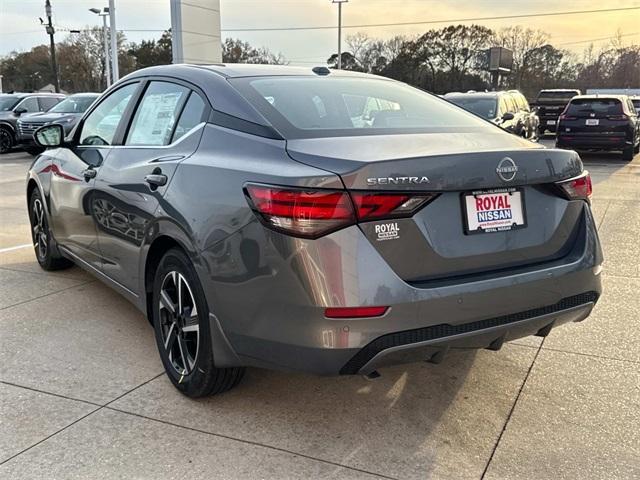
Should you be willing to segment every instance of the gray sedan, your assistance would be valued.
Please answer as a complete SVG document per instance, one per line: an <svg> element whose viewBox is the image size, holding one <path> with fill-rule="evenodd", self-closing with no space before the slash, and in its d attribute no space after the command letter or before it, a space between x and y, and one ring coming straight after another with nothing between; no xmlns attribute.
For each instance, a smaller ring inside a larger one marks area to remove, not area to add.
<svg viewBox="0 0 640 480"><path fill-rule="evenodd" d="M47 271L77 263L126 297L149 317L167 375L182 393L194 397L223 392L238 384L247 365L328 374L375 376L384 365L426 360L438 363L450 348L500 348L504 342L528 335L544 336L561 324L586 319L600 296L602 253L590 206L591 180L576 152L548 149L518 137L446 101L401 83L374 76L326 69L244 65L171 65L140 70L120 80L97 100L66 139L61 125L42 126L35 134L38 144L49 149L36 159L28 175L26 190L37 260Z"/></svg>

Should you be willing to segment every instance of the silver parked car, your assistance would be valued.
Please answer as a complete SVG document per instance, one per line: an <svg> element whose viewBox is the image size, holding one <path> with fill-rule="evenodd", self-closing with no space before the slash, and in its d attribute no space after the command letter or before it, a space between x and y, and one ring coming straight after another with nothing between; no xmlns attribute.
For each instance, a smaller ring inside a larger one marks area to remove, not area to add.
<svg viewBox="0 0 640 480"><path fill-rule="evenodd" d="M222 392L239 383L246 365L329 374L374 374L384 365L424 360L439 362L450 348L500 348L504 342L528 335L547 335L553 327L587 318L600 295L602 254L590 206L591 180L576 152L542 148L428 93L388 79L318 67L314 69L248 65L172 65L139 70L116 83L91 106L70 137L64 138L62 125L46 125L35 132L36 141L49 149L36 159L30 171L26 190L37 259L44 269L62 268L76 262L122 294L149 317L167 374L178 390L193 397Z"/></svg>

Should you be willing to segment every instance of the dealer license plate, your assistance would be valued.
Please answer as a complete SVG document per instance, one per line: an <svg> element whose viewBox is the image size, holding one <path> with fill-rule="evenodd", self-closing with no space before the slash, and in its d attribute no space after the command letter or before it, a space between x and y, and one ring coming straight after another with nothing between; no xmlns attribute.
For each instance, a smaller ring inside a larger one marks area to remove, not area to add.
<svg viewBox="0 0 640 480"><path fill-rule="evenodd" d="M523 190L514 188L470 192L463 195L463 202L465 214L465 233L470 234L507 231L526 227L526 222Z"/></svg>

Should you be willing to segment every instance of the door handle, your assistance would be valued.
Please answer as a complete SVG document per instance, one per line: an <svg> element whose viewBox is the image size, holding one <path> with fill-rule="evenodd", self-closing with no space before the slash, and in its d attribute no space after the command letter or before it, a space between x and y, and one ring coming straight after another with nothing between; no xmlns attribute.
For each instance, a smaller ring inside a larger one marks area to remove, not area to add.
<svg viewBox="0 0 640 480"><path fill-rule="evenodd" d="M149 184L153 190L158 187L166 185L168 179L166 175L159 173L155 173L144 176L145 182Z"/></svg>
<svg viewBox="0 0 640 480"><path fill-rule="evenodd" d="M84 178L87 182L96 177L97 173L97 171L92 168L88 168L82 172L82 174Z"/></svg>

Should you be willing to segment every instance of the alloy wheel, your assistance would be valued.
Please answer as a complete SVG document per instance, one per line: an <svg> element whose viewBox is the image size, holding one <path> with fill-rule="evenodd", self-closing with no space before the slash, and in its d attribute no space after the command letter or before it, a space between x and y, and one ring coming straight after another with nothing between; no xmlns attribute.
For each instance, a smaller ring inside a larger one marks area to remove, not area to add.
<svg viewBox="0 0 640 480"><path fill-rule="evenodd" d="M32 225L34 245L38 258L42 260L46 258L48 246L48 237L47 226L43 206L40 198L36 198L33 203L32 210Z"/></svg>
<svg viewBox="0 0 640 480"><path fill-rule="evenodd" d="M182 376L188 375L192 372L196 362L199 346L199 318L196 303L191 288L184 275L176 271L171 271L164 276L160 291L159 308L160 324L163 344L168 360L176 372Z"/></svg>

